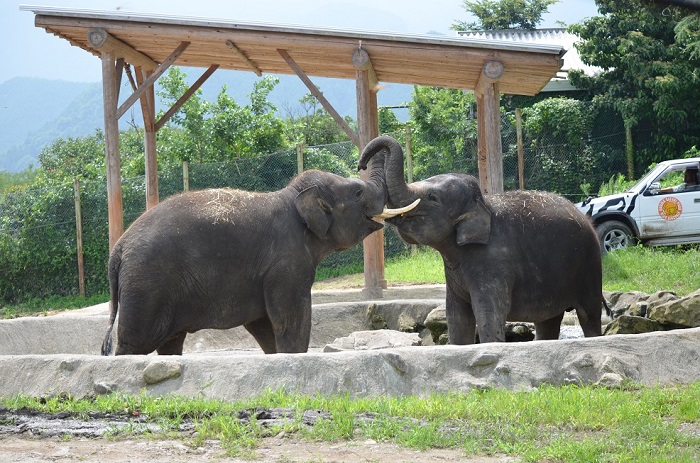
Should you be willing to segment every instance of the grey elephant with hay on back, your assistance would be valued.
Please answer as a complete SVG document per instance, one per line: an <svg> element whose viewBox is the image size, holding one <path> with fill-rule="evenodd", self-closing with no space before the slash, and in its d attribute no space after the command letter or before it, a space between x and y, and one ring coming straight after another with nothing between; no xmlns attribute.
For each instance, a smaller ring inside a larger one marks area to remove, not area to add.
<svg viewBox="0 0 700 463"><path fill-rule="evenodd" d="M400 207L419 201L418 205L409 212L387 219L408 243L427 245L439 251L443 259L446 279L446 311L449 339L452 344L470 344L475 342L478 327L479 342L505 341L505 321L533 322L537 339L558 339L564 311L575 309L585 336L600 336L602 308L602 266L598 239L589 219L568 200L553 193L530 191L511 191L499 194L483 195L478 181L473 176L457 173L439 175L407 185L404 177L402 148L392 137L383 136L374 139L364 148L358 167L362 170L377 152L386 155L385 170L389 207Z"/></svg>
<svg viewBox="0 0 700 463"><path fill-rule="evenodd" d="M372 218L382 214L386 201L382 159L377 159L367 181L315 170L303 172L280 191L257 193L224 188L183 193L167 199L139 217L116 243L109 259L110 303L110 323L102 348L102 355L110 355L112 348L111 332L118 314L116 355L133 354L182 354L186 334L203 329L227 329L242 325L254 337L265 353L290 353L307 352L311 327L311 289L318 264L332 252L349 248L383 226Z"/></svg>

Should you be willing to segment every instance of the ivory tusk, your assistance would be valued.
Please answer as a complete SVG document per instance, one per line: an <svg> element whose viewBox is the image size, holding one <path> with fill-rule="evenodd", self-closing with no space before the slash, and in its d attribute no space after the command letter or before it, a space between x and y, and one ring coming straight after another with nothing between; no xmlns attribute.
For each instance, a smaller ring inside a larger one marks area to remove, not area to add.
<svg viewBox="0 0 700 463"><path fill-rule="evenodd" d="M400 208L393 209L389 209L385 207L381 214L375 217L383 218L381 219L386 219L394 217L398 215L401 215L405 213L410 211L416 207L420 201L420 198L407 206Z"/></svg>

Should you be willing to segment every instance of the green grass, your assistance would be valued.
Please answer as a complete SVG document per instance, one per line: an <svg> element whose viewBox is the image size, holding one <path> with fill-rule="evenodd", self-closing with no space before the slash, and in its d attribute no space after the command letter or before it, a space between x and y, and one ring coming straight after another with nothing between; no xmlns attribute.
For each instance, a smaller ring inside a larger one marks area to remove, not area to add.
<svg viewBox="0 0 700 463"><path fill-rule="evenodd" d="M603 281L604 289L611 291L621 291L625 292L635 290L650 294L660 290L669 290L683 296L700 288L700 246L680 247L659 247L651 248L638 246L627 249L610 253L605 256L603 263Z"/></svg>
<svg viewBox="0 0 700 463"><path fill-rule="evenodd" d="M174 397L156 398L142 394L138 396L115 394L77 401L64 396L41 399L22 397L0 399L0 404L12 410L24 408L50 413L100 411L118 414L138 413L161 425L163 430L151 437L178 437L177 428L186 418L195 421L196 434L178 435L186 444L197 446L208 440L218 440L231 455L255 458L255 450L265 437L278 435L281 431L306 440L332 442L354 439L371 439L417 449L445 448L462 449L467 456L481 454L506 454L526 461L573 462L607 461L616 462L691 462L700 459L700 383L679 386L639 388L630 385L613 389L591 386L544 386L529 392L512 392L493 389L430 395L426 397L406 396L400 397L351 398L347 395L327 396L308 396L272 390L255 399L231 402ZM293 418L284 423L267 427L253 419L246 424L237 420L238 411L258 408L288 408ZM328 415L313 426L303 425L302 416L306 410L325 411Z"/></svg>

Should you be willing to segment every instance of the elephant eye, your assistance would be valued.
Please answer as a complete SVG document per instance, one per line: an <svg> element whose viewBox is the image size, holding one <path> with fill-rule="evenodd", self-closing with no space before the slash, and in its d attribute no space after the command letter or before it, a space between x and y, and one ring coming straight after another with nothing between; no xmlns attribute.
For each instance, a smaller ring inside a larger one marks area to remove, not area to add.
<svg viewBox="0 0 700 463"><path fill-rule="evenodd" d="M356 191L354 196L355 200L360 200L362 197L364 193L362 189L360 189Z"/></svg>
<svg viewBox="0 0 700 463"><path fill-rule="evenodd" d="M434 193L433 194L432 192L428 194L428 200L431 201L435 202L439 202L439 200L438 196Z"/></svg>

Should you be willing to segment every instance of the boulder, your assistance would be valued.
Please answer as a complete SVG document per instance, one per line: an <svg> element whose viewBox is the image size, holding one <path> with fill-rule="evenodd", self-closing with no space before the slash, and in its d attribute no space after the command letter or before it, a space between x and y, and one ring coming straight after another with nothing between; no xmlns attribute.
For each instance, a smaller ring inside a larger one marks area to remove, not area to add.
<svg viewBox="0 0 700 463"><path fill-rule="evenodd" d="M421 339L418 333L409 333L392 330L381 329L383 330L358 331L352 333L346 337L338 338L332 343L325 346L323 352L336 352L352 350L370 350L402 347L421 346Z"/></svg>
<svg viewBox="0 0 700 463"><path fill-rule="evenodd" d="M661 324L655 321L643 317L628 315L621 315L606 326L604 333L605 335L622 334L635 334L652 332L657 331L663 331L663 328Z"/></svg>
<svg viewBox="0 0 700 463"><path fill-rule="evenodd" d="M444 303L431 311L423 321L423 325L431 332L433 341L437 344L443 344L439 341L441 337L447 333L446 311ZM443 337L447 340L447 335Z"/></svg>
<svg viewBox="0 0 700 463"><path fill-rule="evenodd" d="M648 317L653 320L661 324L670 328L687 328L700 327L700 289L683 297L675 298L649 308Z"/></svg>

